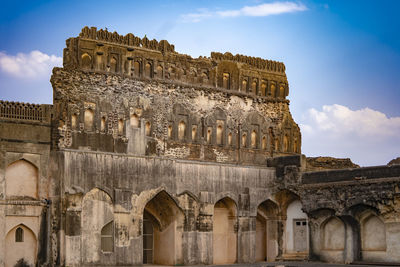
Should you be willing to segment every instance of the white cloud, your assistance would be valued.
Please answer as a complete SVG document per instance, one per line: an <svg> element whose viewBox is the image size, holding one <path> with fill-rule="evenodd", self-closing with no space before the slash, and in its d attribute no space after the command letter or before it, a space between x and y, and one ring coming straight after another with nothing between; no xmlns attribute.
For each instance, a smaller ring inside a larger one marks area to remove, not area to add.
<svg viewBox="0 0 400 267"><path fill-rule="evenodd" d="M221 16L225 17L246 16L266 16L282 14L286 13L290 13L307 10L306 6L300 3L300 4L292 2L276 2L272 3L266 3L255 6L246 6L238 10L232 10L228 11L216 12Z"/></svg>
<svg viewBox="0 0 400 267"><path fill-rule="evenodd" d="M182 17L185 22L197 22L201 21L201 20L206 18L211 17L215 14L214 13L206 9L200 9L199 8L198 13L191 13L182 15Z"/></svg>
<svg viewBox="0 0 400 267"><path fill-rule="evenodd" d="M182 15L184 21L189 22L198 22L205 18L212 17L237 17L241 16L262 17L266 16L282 14L287 13L291 13L308 10L305 4L286 1L287 2L280 2L266 3L253 6L245 6L242 8L235 10L224 10L220 11L212 12L208 10L202 10L197 13L193 13Z"/></svg>
<svg viewBox="0 0 400 267"><path fill-rule="evenodd" d="M400 117L394 117L388 118L384 113L369 108L365 108L358 110L352 110L347 107L342 105L335 104L333 105L324 105L321 112L313 108L309 110L305 116L305 124L303 125L308 133L315 133L324 132L335 135L353 134L359 137L368 137L379 138L392 136L400 138Z"/></svg>
<svg viewBox="0 0 400 267"><path fill-rule="evenodd" d="M0 70L5 73L20 78L35 79L45 77L43 76L49 77L51 71L54 66L62 66L62 57L58 57L54 55L48 55L37 50L33 50L28 54L23 53L19 53L16 55L9 55L4 52L0 52Z"/></svg>
<svg viewBox="0 0 400 267"><path fill-rule="evenodd" d="M307 156L329 155L352 158L361 165L372 165L385 164L391 159L400 156L400 117L389 117L385 114L379 111L368 108L354 110L342 105L335 104L322 106L322 110L310 109L304 115L300 123L303 137L303 151Z"/></svg>

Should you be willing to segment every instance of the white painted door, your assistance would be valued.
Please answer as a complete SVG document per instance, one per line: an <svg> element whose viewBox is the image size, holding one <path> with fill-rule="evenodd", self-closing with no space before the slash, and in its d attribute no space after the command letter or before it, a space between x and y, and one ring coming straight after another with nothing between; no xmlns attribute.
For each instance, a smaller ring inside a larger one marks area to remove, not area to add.
<svg viewBox="0 0 400 267"><path fill-rule="evenodd" d="M294 232L293 230L294 236L294 250L297 252L302 252L307 251L307 220L303 219L294 219L293 222Z"/></svg>

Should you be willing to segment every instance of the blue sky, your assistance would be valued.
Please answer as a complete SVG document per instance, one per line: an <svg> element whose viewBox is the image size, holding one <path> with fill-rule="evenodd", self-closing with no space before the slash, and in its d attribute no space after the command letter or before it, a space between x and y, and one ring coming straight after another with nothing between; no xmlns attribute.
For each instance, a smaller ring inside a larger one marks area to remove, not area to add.
<svg viewBox="0 0 400 267"><path fill-rule="evenodd" d="M15 1L3 2L0 11L0 99L40 103L52 103L52 89L49 81L52 67L60 64L66 38L78 35L82 27L87 25L104 28L124 34L131 32L138 36L147 36L158 40L165 39L174 44L177 51L196 57L202 55L209 56L211 51L239 53L285 62L290 88L291 111L297 123L301 126L303 137L302 152L308 156L328 155L338 157L349 157L360 165L381 165L400 155L400 20L398 16L400 1L370 1L366 0L328 1L271 1L267 0L221 1L73 1Z"/></svg>

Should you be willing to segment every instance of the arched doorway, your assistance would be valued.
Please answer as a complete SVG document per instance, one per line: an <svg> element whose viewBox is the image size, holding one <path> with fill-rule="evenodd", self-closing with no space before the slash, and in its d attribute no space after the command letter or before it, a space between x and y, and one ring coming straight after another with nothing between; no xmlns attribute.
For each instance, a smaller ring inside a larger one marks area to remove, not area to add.
<svg viewBox="0 0 400 267"><path fill-rule="evenodd" d="M182 245L182 237L184 216L182 210L177 205L171 196L164 191L161 191L148 202L145 207L143 213L143 264L175 265L183 264Z"/></svg>
<svg viewBox="0 0 400 267"><path fill-rule="evenodd" d="M217 202L214 207L213 226L213 264L231 264L236 262L237 258L237 241L236 220L237 209L235 203L231 198L225 197Z"/></svg>
<svg viewBox="0 0 400 267"><path fill-rule="evenodd" d="M10 230L6 236L5 243L5 267L10 267L14 266L19 262L24 261L27 265L35 266L36 262L37 248L37 240L35 235L30 228L22 224L17 226Z"/></svg>
<svg viewBox="0 0 400 267"><path fill-rule="evenodd" d="M307 253L308 249L308 219L307 215L302 210L302 205L299 200L295 200L289 203L287 208L286 231L286 253Z"/></svg>
<svg viewBox="0 0 400 267"><path fill-rule="evenodd" d="M97 263L101 262L101 258L104 253L112 253L114 250L114 218L113 203L109 194L102 190L97 188L95 188L85 194L82 201L81 226L82 231L81 240L82 244L81 255L81 259L83 263Z"/></svg>
<svg viewBox="0 0 400 267"><path fill-rule="evenodd" d="M256 223L256 251L255 253L256 261L274 261L277 255L278 243L277 237L278 237L277 221L278 207L275 203L270 200L266 200L259 205L257 210Z"/></svg>

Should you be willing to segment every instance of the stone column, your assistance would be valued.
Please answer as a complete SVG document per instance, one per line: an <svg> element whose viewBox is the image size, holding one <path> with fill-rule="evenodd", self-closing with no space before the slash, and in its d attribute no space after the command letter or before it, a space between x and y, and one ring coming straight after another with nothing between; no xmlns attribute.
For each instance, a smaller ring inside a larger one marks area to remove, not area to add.
<svg viewBox="0 0 400 267"><path fill-rule="evenodd" d="M255 263L256 239L256 228L255 230L256 222L256 217L252 216L239 216L238 219L238 259L238 263Z"/></svg>

